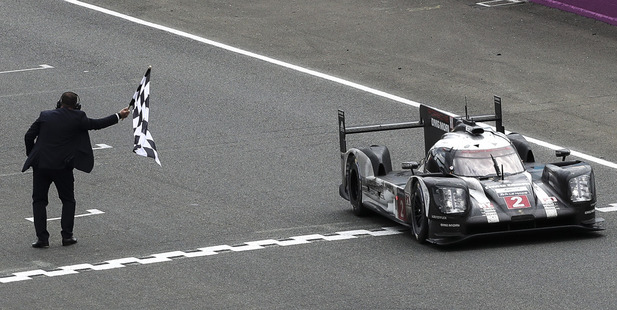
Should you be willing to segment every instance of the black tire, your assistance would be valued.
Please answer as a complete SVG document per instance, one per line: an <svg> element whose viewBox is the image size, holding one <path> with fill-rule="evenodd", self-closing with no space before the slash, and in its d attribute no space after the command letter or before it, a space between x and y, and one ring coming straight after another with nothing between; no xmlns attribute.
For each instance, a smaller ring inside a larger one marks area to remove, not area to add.
<svg viewBox="0 0 617 310"><path fill-rule="evenodd" d="M425 243L428 237L428 220L426 216L425 202L424 195L420 182L415 182L412 191L410 199L411 209L411 214L410 221L411 231L415 238L419 243Z"/></svg>
<svg viewBox="0 0 617 310"><path fill-rule="evenodd" d="M354 162L351 166L348 176L347 184L348 186L349 200L351 204L352 208L352 212L357 216L363 216L367 215L368 211L362 204L362 185L360 177L358 170L357 163Z"/></svg>

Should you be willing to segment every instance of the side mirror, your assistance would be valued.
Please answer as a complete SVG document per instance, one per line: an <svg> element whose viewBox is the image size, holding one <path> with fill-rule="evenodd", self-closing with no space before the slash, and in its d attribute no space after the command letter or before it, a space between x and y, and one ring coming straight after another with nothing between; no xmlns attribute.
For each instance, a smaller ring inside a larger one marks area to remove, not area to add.
<svg viewBox="0 0 617 310"><path fill-rule="evenodd" d="M407 169L411 170L412 174L414 173L414 169L417 169L419 167L419 163L414 161L415 162L403 162L402 165L402 169Z"/></svg>
<svg viewBox="0 0 617 310"><path fill-rule="evenodd" d="M567 149L560 149L555 151L556 157L562 157L562 161L565 161L566 157L570 155L571 153L571 151Z"/></svg>

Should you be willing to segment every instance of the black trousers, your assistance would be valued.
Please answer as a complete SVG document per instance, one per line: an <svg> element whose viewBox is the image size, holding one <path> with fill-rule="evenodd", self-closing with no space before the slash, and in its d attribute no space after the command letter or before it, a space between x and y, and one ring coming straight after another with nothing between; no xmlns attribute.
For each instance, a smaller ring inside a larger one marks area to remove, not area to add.
<svg viewBox="0 0 617 310"><path fill-rule="evenodd" d="M62 203L61 226L62 229L61 234L63 238L71 238L73 234L74 219L76 202L74 196L74 177L72 168L58 169L45 169L33 168L33 192L32 196L33 200L32 204L33 208L34 224L37 238L46 242L49 238L49 233L47 230L47 215L46 208L48 204L48 195L51 183L54 183L60 199Z"/></svg>

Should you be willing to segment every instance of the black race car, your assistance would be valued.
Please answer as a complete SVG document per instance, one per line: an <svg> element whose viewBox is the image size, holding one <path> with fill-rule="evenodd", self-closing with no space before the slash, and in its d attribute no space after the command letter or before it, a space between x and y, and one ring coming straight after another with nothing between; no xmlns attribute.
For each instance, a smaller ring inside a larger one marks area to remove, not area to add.
<svg viewBox="0 0 617 310"><path fill-rule="evenodd" d="M461 241L473 236L558 228L579 228L587 230L602 230L601 224L604 220L596 217L596 193L593 169L589 164L579 161L566 161L569 150L558 150L555 154L563 160L547 164L536 163L531 148L523 136L515 133L505 134L501 116L501 98L495 97L495 115L488 115L460 117L425 105L420 105L420 121L346 128L344 111L339 110L339 124L342 182L339 188L340 195L351 203L353 212L360 216L371 210L409 227L418 241L439 244L447 244ZM393 170L388 148L380 145L346 149L346 135L360 133L405 128L424 128L426 157L420 162L403 162L401 170ZM496 130L479 122L496 121Z"/></svg>

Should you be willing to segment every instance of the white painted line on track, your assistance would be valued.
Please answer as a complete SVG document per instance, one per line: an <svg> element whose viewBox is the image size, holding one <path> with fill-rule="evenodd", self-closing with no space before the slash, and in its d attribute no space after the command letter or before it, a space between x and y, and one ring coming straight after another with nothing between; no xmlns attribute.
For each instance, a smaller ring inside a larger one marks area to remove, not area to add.
<svg viewBox="0 0 617 310"><path fill-rule="evenodd" d="M19 175L31 173L30 174L32 173L32 170L28 170L24 172L6 173L8 174L0 174L0 177L6 177Z"/></svg>
<svg viewBox="0 0 617 310"><path fill-rule="evenodd" d="M76 218L79 217L92 216L90 215L104 214L104 212L97 209L90 209L86 210L89 213L77 215L73 216ZM55 217L57 218L48 218L47 221L60 220L61 218L59 217ZM25 219L31 222L34 222L34 218L32 217L28 218Z"/></svg>
<svg viewBox="0 0 617 310"><path fill-rule="evenodd" d="M419 107L420 103L381 91L336 77L316 71L288 63L238 48L208 39L182 31L143 20L117 12L107 9L75 0L63 0L66 2L81 6L90 9L120 18L142 25L170 33L193 40L213 46L239 54L264 61L270 63L307 74L344 85L399 102L413 106Z"/></svg>
<svg viewBox="0 0 617 310"><path fill-rule="evenodd" d="M598 208L597 206L596 210L600 212L613 212L617 211L617 203L613 203L615 204L609 204L610 207L606 207Z"/></svg>
<svg viewBox="0 0 617 310"><path fill-rule="evenodd" d="M232 252L239 252L263 249L277 246L282 247L296 245L310 244L316 241L334 241L354 239L359 237L368 236L374 237L396 235L403 233L409 229L402 226L396 227L385 227L373 230L366 230L362 229L338 232L324 235L318 234L296 236L278 240L269 239L256 241L247 242L243 244L231 246L229 245L220 245L201 248L189 251L175 251L155 254L142 258L128 257L119 259L115 259L93 264L87 263L59 267L55 270L47 271L39 269L13 273L10 276L0 277L0 283L8 283L29 280L36 276L41 276L52 277L73 274L77 274L83 271L101 271L126 267L138 264L145 265L155 263L166 262L181 258L192 258L203 257Z"/></svg>
<svg viewBox="0 0 617 310"><path fill-rule="evenodd" d="M507 5L519 4L524 3L524 1L516 0L491 0L489 1L479 2L475 4L486 7L495 7Z"/></svg>
<svg viewBox="0 0 617 310"><path fill-rule="evenodd" d="M39 65L39 67L23 69L12 70L6 71L0 71L0 74L14 73L21 72L31 71L38 70L51 69L55 67L45 64L41 64L43 65Z"/></svg>
<svg viewBox="0 0 617 310"><path fill-rule="evenodd" d="M415 107L419 107L421 103L388 93L369 87L326 74L261 55L225 44L211 40L179 30L157 24L140 19L114 11L80 1L76 0L63 0L66 2L123 19L138 24L163 31L226 50L239 54L257 59L273 64L330 81L363 91L401 103ZM571 155L581 158L587 161L596 163L610 168L617 169L617 163L612 162L576 151L571 151ZM531 143L554 150L565 148L533 138L524 137Z"/></svg>
<svg viewBox="0 0 617 310"><path fill-rule="evenodd" d="M617 169L617 163L615 163L599 158L589 155L576 151L571 150L571 156L575 156L590 162L594 162L596 163L610 168ZM548 148L553 150L564 149L564 147L556 145L526 136L524 137L531 143Z"/></svg>
<svg viewBox="0 0 617 310"><path fill-rule="evenodd" d="M113 148L112 146L105 144L95 144L95 146L91 149L93 150L97 150Z"/></svg>
<svg viewBox="0 0 617 310"><path fill-rule="evenodd" d="M0 177L6 177L20 175L31 173L32 173L32 170L28 170L24 172L16 172L12 173L0 174ZM98 150L114 148L112 146L105 144L95 144L92 150Z"/></svg>

